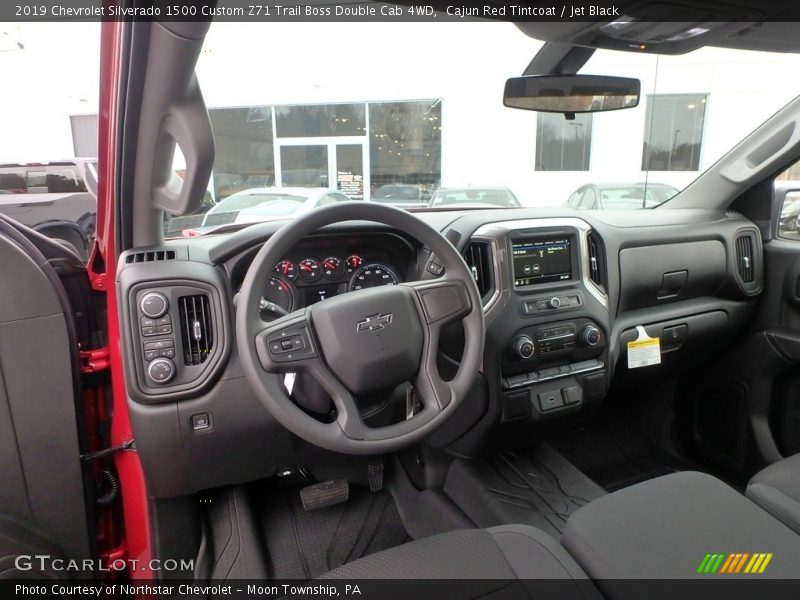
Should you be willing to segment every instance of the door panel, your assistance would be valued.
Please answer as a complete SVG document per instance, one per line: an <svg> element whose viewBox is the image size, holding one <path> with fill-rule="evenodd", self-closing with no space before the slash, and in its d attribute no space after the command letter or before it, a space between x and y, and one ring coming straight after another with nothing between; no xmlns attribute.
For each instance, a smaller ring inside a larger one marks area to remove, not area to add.
<svg viewBox="0 0 800 600"><path fill-rule="evenodd" d="M771 240L764 244L765 266L765 288L761 299L754 329L762 338L763 344L754 344L746 350L752 361L749 406L756 444L766 461L773 462L783 456L800 452L800 337L800 234L795 223L790 223L786 217L792 215L792 204L796 202L798 191L792 186L782 182L776 182L772 198L773 215Z"/></svg>

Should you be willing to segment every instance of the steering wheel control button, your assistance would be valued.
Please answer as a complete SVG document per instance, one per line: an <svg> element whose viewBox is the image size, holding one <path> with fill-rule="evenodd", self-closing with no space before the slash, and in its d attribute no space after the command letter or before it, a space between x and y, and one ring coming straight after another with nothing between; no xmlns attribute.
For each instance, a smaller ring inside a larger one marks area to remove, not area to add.
<svg viewBox="0 0 800 600"><path fill-rule="evenodd" d="M168 383L174 378L176 371L175 366L171 359L163 358L158 358L149 363L147 370L147 373L149 377L154 383L162 385Z"/></svg>
<svg viewBox="0 0 800 600"><path fill-rule="evenodd" d="M289 362L311 358L316 356L308 340L308 334L306 329L302 326L291 326L281 331L270 335L267 340L267 345L271 359L276 362Z"/></svg>
<svg viewBox="0 0 800 600"><path fill-rule="evenodd" d="M145 316L151 319L158 319L166 314L169 307L168 299L163 294L156 292L149 292L143 296L140 302L140 310Z"/></svg>
<svg viewBox="0 0 800 600"><path fill-rule="evenodd" d="M193 433L207 431L211 430L212 426L211 415L207 412L202 412L191 415L190 420L190 428Z"/></svg>

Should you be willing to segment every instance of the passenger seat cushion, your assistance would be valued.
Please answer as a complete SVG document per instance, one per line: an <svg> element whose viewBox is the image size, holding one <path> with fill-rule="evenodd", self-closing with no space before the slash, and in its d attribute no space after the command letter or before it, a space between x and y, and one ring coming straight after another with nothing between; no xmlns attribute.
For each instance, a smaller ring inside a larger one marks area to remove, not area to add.
<svg viewBox="0 0 800 600"><path fill-rule="evenodd" d="M716 478L696 472L684 472L661 477L626 488L596 500L577 511L569 520L562 538L562 544L593 579L610 580L645 578L650 579L687 579L697 576L697 569L706 553L774 553L769 567L761 577L800 578L800 537L758 506ZM625 591L606 589L601 581L597 583L606 596L626 597Z"/></svg>
<svg viewBox="0 0 800 600"><path fill-rule="evenodd" d="M515 598L601 600L598 590L582 570L557 541L542 531L523 525L510 525L484 529L461 530L428 537L368 556L347 564L324 575L322 579L344 579L357 580L380 579L417 579L421 585L430 580L451 580L442 590L442 596L452 600ZM394 590L398 597L408 598L408 586ZM390 589L386 589L384 597L394 597Z"/></svg>
<svg viewBox="0 0 800 600"><path fill-rule="evenodd" d="M746 495L775 517L800 534L800 454L797 454L775 463L756 474L748 484Z"/></svg>
<svg viewBox="0 0 800 600"><path fill-rule="evenodd" d="M325 578L380 578L461 579L572 578L586 578L586 576L565 550L550 536L529 526L513 525L487 529L463 530L445 533L415 541L356 560L326 574Z"/></svg>

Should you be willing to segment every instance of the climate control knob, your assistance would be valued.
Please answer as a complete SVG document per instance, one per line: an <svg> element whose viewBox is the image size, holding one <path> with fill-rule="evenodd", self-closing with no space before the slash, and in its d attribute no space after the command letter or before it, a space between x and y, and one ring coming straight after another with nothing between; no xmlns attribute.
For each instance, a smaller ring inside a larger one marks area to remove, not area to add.
<svg viewBox="0 0 800 600"><path fill-rule="evenodd" d="M528 335L522 335L515 339L512 346L515 356L521 359L528 359L532 357L534 353L534 342Z"/></svg>
<svg viewBox="0 0 800 600"><path fill-rule="evenodd" d="M596 326L592 325L587 325L582 329L580 337L581 343L585 346L593 346L597 345L600 341L601 337L601 332Z"/></svg>
<svg viewBox="0 0 800 600"><path fill-rule="evenodd" d="M559 309L561 306L561 299L557 297L553 297L549 300L548 305L553 309Z"/></svg>
<svg viewBox="0 0 800 600"><path fill-rule="evenodd" d="M167 298L163 294L156 292L149 292L143 296L140 302L140 311L147 317L153 319L157 319L163 316L167 312L169 305Z"/></svg>
<svg viewBox="0 0 800 600"><path fill-rule="evenodd" d="M168 383L174 378L176 370L175 364L170 359L164 358L157 358L150 362L147 368L147 372L150 379L155 383L162 385Z"/></svg>

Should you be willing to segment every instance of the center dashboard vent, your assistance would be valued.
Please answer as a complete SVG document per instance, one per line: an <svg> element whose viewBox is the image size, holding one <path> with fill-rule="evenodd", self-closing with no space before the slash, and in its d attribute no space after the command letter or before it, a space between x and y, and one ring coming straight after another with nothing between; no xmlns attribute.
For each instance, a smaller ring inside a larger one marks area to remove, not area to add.
<svg viewBox="0 0 800 600"><path fill-rule="evenodd" d="M178 301L181 335L184 358L184 363L188 366L200 365L208 359L213 348L214 337L211 306L209 298L206 294L179 297Z"/></svg>
<svg viewBox="0 0 800 600"><path fill-rule="evenodd" d="M135 252L130 254L125 257L125 263L127 264L151 262L170 260L176 260L176 252L173 250L163 250L161 251L151 251Z"/></svg>
<svg viewBox="0 0 800 600"><path fill-rule="evenodd" d="M464 253L465 261L471 272L475 281L484 304L486 303L494 289L493 266L490 242L472 241L467 244Z"/></svg>
<svg viewBox="0 0 800 600"><path fill-rule="evenodd" d="M606 275L605 255L602 242L599 237L593 232L589 232L587 237L589 261L589 276L593 283L605 293L607 288Z"/></svg>

